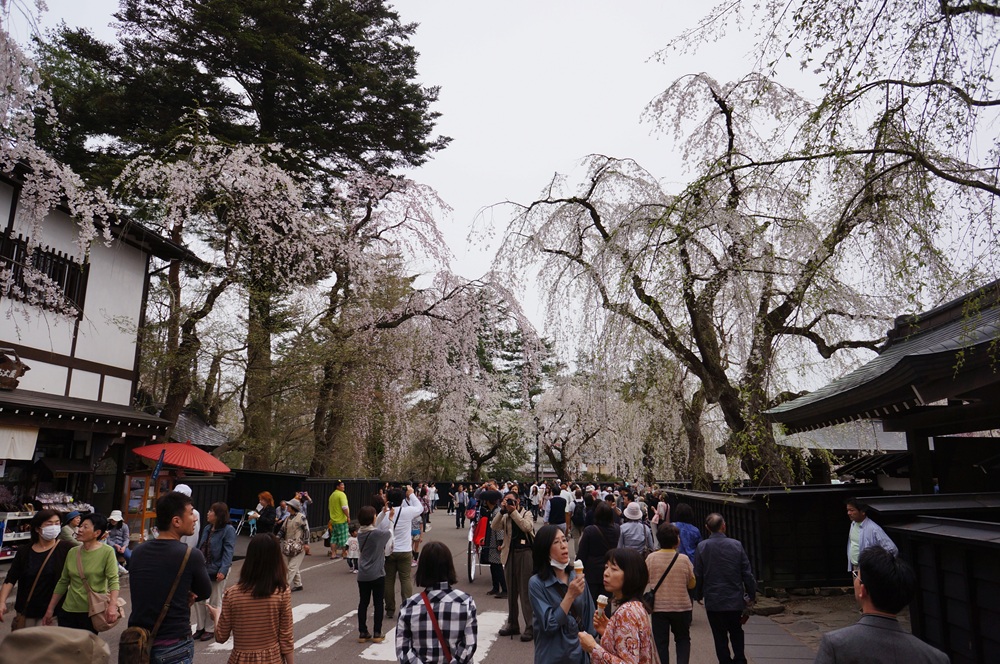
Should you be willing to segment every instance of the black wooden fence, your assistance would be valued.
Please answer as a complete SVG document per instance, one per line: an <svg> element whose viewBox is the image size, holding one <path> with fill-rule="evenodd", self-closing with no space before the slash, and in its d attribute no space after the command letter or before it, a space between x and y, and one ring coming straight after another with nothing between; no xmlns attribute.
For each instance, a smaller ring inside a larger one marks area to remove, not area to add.
<svg viewBox="0 0 1000 664"><path fill-rule="evenodd" d="M848 497L870 495L881 491L873 485L836 485L831 486L796 486L792 487L740 488L728 493L696 492L670 489L667 493L672 509L680 502L688 503L695 513L696 523L700 528L709 513L720 512L726 520L728 535L741 541L748 554L756 578L767 587L816 587L849 585L846 569L846 550L849 527L844 504Z"/></svg>
<svg viewBox="0 0 1000 664"><path fill-rule="evenodd" d="M996 661L1000 647L1000 558L1000 524L938 517L918 517L908 522L891 526L886 531L900 547L901 555L912 564L917 574L917 594L910 607L910 617L913 633L948 654L954 664L979 664Z"/></svg>

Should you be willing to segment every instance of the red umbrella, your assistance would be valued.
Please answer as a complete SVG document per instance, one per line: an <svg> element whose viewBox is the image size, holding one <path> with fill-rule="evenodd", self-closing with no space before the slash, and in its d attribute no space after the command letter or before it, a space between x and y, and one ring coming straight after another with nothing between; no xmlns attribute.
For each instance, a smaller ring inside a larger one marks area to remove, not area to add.
<svg viewBox="0 0 1000 664"><path fill-rule="evenodd" d="M230 472L231 469L222 462L210 454L194 446L189 441L185 443L159 443L136 448L132 450L137 455L155 461L159 460L161 453L164 453L164 464L194 470L209 472Z"/></svg>

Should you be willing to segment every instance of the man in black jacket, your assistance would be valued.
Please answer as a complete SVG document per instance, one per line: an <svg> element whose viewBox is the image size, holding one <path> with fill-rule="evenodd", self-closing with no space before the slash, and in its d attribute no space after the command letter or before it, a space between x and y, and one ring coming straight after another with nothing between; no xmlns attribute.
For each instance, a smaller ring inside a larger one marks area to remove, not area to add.
<svg viewBox="0 0 1000 664"><path fill-rule="evenodd" d="M128 625L152 630L164 606L188 548L180 539L195 532L195 516L192 501L187 495L174 491L161 497L156 504L156 525L159 531L157 539L143 543L134 549L130 566L132 609ZM203 554L197 549L192 549L169 606L166 615L153 639L151 661L167 661L186 664L194 661L194 646L191 634L191 626L189 597L201 602L211 595L211 581L208 575Z"/></svg>

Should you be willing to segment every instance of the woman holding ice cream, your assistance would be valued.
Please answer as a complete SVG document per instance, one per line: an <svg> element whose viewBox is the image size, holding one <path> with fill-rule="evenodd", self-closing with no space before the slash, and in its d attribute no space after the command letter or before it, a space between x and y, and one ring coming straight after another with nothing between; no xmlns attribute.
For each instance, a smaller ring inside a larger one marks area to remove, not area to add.
<svg viewBox="0 0 1000 664"><path fill-rule="evenodd" d="M617 548L608 553L604 574L604 588L614 597L617 608L609 620L601 609L596 611L594 617L594 628L602 636L599 644L589 632L580 631L579 638L583 650L590 655L592 664L655 664L650 619L640 599L648 584L648 573L643 556L632 548Z"/></svg>
<svg viewBox="0 0 1000 664"><path fill-rule="evenodd" d="M588 590L584 576L570 564L569 549L565 534L557 527L549 525L543 527L535 534L533 548L534 575L529 579L529 594L533 610L533 631L535 642L534 663L539 664L586 664L590 661L581 644L580 633L593 633L594 602Z"/></svg>

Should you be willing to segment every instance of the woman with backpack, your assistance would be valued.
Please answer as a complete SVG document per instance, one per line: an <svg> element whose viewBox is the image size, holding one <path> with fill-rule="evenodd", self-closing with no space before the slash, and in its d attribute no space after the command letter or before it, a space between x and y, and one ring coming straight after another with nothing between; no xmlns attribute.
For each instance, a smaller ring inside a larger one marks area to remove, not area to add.
<svg viewBox="0 0 1000 664"><path fill-rule="evenodd" d="M623 523L621 527L619 539L617 544L618 548L631 548L644 557L654 550L653 537L649 526L644 522L641 508L638 502L633 501L628 504L623 512Z"/></svg>

